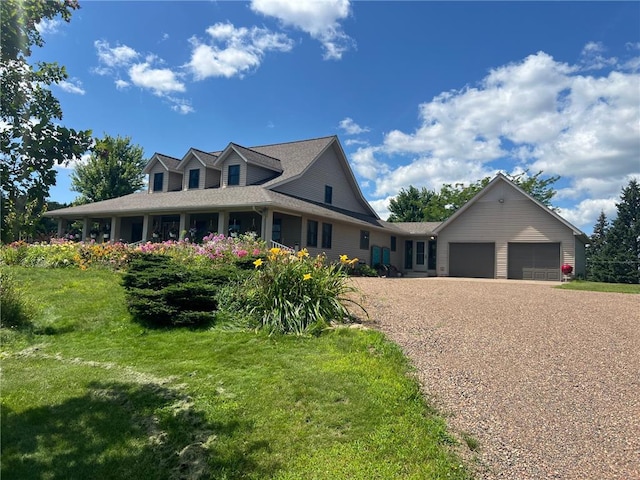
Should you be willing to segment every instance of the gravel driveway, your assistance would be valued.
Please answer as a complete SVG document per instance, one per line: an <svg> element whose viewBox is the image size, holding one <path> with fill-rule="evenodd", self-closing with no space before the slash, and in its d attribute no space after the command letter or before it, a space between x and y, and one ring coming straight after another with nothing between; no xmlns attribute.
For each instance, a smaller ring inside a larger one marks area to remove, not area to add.
<svg viewBox="0 0 640 480"><path fill-rule="evenodd" d="M427 396L448 418L451 430L459 435L469 435L478 441L480 447L463 453L479 479L640 479L640 295L559 290L546 282L535 282L434 278L359 278L354 281L366 296L365 304L372 321L402 347L417 369L417 374Z"/></svg>

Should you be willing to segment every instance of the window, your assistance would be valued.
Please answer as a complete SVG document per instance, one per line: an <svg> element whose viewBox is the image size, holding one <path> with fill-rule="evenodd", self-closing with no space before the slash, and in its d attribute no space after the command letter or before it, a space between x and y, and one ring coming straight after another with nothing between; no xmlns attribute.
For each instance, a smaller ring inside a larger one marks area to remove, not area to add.
<svg viewBox="0 0 640 480"><path fill-rule="evenodd" d="M390 239L390 250L392 251L396 251L396 243L397 241L396 236L391 236Z"/></svg>
<svg viewBox="0 0 640 480"><path fill-rule="evenodd" d="M282 219L280 218L275 218L273 219L272 228L272 240L276 242L280 243L282 239Z"/></svg>
<svg viewBox="0 0 640 480"><path fill-rule="evenodd" d="M307 246L312 247L317 247L318 227L318 221L308 220L307 223Z"/></svg>
<svg viewBox="0 0 640 480"><path fill-rule="evenodd" d="M199 179L200 169L190 169L189 172L188 188L191 189L195 189L199 188Z"/></svg>
<svg viewBox="0 0 640 480"><path fill-rule="evenodd" d="M420 241L416 242L416 264L419 265L424 265L425 263L425 242L423 241Z"/></svg>
<svg viewBox="0 0 640 480"><path fill-rule="evenodd" d="M325 198L324 202L328 204L332 204L332 186L326 185L325 186Z"/></svg>
<svg viewBox="0 0 640 480"><path fill-rule="evenodd" d="M239 185L240 183L240 165L229 165L228 170L228 179L227 184L230 185Z"/></svg>
<svg viewBox="0 0 640 480"><path fill-rule="evenodd" d="M159 192L163 190L163 172L159 172L154 174L153 185L153 191L155 192Z"/></svg>
<svg viewBox="0 0 640 480"><path fill-rule="evenodd" d="M324 248L331 249L332 239L332 224L323 223L322 226L322 248Z"/></svg>
<svg viewBox="0 0 640 480"><path fill-rule="evenodd" d="M360 233L360 249L367 250L369 249L369 244L370 232L368 231L361 230Z"/></svg>

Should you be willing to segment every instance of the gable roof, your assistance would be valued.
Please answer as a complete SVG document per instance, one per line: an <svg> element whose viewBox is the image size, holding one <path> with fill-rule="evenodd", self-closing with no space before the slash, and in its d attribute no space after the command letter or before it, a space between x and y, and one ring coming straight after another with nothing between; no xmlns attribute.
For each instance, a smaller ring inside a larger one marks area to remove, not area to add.
<svg viewBox="0 0 640 480"><path fill-rule="evenodd" d="M178 167L181 161L178 159L155 152L143 170L143 174L148 174L156 163L160 163L167 171L179 172Z"/></svg>
<svg viewBox="0 0 640 480"><path fill-rule="evenodd" d="M248 163L269 169L281 173L283 170L280 160L277 159L251 149L232 143L231 144L232 148Z"/></svg>
<svg viewBox="0 0 640 480"><path fill-rule="evenodd" d="M430 235L435 233L435 229L443 223L441 222L390 222L391 225L394 225L401 229L404 232L413 235L418 235L425 236Z"/></svg>
<svg viewBox="0 0 640 480"><path fill-rule="evenodd" d="M217 156L211 153L205 152L192 147L183 157L180 162L177 168L181 170L184 169L184 164L186 164L189 158L192 157L196 158L203 166L213 168L215 163L217 159Z"/></svg>
<svg viewBox="0 0 640 480"><path fill-rule="evenodd" d="M438 234L459 217L490 190L492 186L500 182L504 182L529 200L545 212L550 215L573 231L573 235L580 237L583 241L588 242L588 237L583 232L549 208L529 194L501 173L498 173L486 186L450 217L434 229L433 233Z"/></svg>

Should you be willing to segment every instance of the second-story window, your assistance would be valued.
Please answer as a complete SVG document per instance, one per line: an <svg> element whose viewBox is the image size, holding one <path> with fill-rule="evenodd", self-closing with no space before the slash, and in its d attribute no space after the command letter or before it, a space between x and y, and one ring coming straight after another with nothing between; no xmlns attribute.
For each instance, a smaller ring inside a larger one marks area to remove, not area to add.
<svg viewBox="0 0 640 480"><path fill-rule="evenodd" d="M230 185L239 185L240 183L240 165L229 165L228 170L228 180L227 184Z"/></svg>
<svg viewBox="0 0 640 480"><path fill-rule="evenodd" d="M200 169L190 169L189 172L188 188L191 189L195 189L199 188L199 179Z"/></svg>
<svg viewBox="0 0 640 480"><path fill-rule="evenodd" d="M163 189L163 172L159 172L154 174L153 183L153 191L156 192L161 192Z"/></svg>
<svg viewBox="0 0 640 480"><path fill-rule="evenodd" d="M325 196L324 203L331 204L332 204L332 186L326 185L325 186Z"/></svg>

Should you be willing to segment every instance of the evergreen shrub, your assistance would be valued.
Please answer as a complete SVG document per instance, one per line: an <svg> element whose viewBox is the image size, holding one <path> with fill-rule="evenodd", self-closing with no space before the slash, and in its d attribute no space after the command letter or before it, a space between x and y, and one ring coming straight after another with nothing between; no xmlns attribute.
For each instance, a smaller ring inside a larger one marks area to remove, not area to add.
<svg viewBox="0 0 640 480"><path fill-rule="evenodd" d="M159 327L174 326L202 326L214 321L217 308L217 291L223 286L236 282L240 274L235 266L222 266L216 267L187 265L168 256L155 254L139 255L131 261L126 272L123 276L123 285L125 289L128 308L135 320L147 325Z"/></svg>

